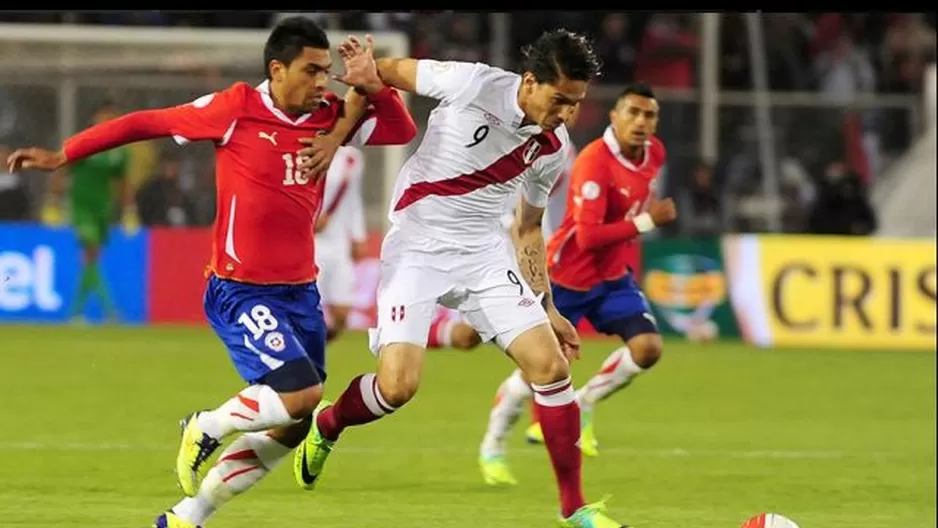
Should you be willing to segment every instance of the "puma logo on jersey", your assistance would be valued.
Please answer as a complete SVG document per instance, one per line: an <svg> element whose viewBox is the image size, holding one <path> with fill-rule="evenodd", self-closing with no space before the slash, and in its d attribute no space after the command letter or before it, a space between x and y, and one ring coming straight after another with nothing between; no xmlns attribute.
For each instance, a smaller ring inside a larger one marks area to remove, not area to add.
<svg viewBox="0 0 938 528"><path fill-rule="evenodd" d="M277 133L276 130L274 133L268 134L264 132L259 132L258 135L260 138L269 140L274 146L278 146L277 145L276 137Z"/></svg>
<svg viewBox="0 0 938 528"><path fill-rule="evenodd" d="M631 189L629 188L620 188L619 190L621 194L627 198L631 197Z"/></svg>
<svg viewBox="0 0 938 528"><path fill-rule="evenodd" d="M532 139L527 146L523 152L522 156L525 166L531 164L537 156L541 148L541 144L537 141Z"/></svg>

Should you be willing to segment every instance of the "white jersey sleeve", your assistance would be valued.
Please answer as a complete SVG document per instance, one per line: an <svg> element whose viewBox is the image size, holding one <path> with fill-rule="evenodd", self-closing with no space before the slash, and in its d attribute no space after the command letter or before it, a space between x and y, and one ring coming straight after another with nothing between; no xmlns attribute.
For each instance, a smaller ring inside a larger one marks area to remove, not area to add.
<svg viewBox="0 0 938 528"><path fill-rule="evenodd" d="M439 61L428 59L422 59L417 61L416 92L420 95L434 98L448 104L459 105L465 105L472 101L478 92L482 83L478 82L480 78L490 67L484 64L452 61Z"/></svg>

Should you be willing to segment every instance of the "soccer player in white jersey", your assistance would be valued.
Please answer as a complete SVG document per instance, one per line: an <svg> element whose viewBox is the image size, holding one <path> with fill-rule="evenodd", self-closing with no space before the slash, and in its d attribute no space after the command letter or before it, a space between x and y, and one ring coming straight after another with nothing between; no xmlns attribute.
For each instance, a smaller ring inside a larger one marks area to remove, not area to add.
<svg viewBox="0 0 938 528"><path fill-rule="evenodd" d="M472 325L461 317L458 310L439 306L430 328L427 344L428 349L450 348L466 351L471 350L482 344L482 338ZM548 240L553 232L557 229L563 219L566 208L567 195L569 184L569 172L576 157L576 148L570 143L565 147L566 157L564 168L550 192L542 223L543 239ZM521 189L518 194L506 202L502 218L502 225L505 230L510 230L517 206L523 198ZM572 127L575 117L565 125Z"/></svg>
<svg viewBox="0 0 938 528"><path fill-rule="evenodd" d="M326 176L322 209L315 227L315 241L317 249L315 259L320 271L320 293L327 317L327 339L332 340L345 329L348 316L355 301L354 261L360 259L363 255L367 237L362 192L362 180L364 168L364 154L355 147L347 146L338 150Z"/></svg>
<svg viewBox="0 0 938 528"><path fill-rule="evenodd" d="M554 306L546 269L546 251L541 226L548 195L564 165L568 135L565 125L586 95L589 83L599 74L600 62L586 37L562 29L548 32L527 48L521 76L486 64L384 57L377 62L379 76L390 86L438 100L420 145L401 170L389 212L391 227L383 242L377 304L378 325L370 334L370 343L379 360L377 374L358 375L334 404L321 405L315 414L311 431L295 458L295 475L299 484L309 490L317 484L327 458L344 428L372 422L397 410L415 395L421 378L428 330L438 303L458 309L486 341L493 341L515 361L531 384L547 448L560 491L560 525L572 528L619 528L623 525L606 515L604 503L586 504L582 489L579 410L572 385L569 361L579 356L579 338L575 328ZM523 193L510 238L501 225L502 206L521 188Z"/></svg>

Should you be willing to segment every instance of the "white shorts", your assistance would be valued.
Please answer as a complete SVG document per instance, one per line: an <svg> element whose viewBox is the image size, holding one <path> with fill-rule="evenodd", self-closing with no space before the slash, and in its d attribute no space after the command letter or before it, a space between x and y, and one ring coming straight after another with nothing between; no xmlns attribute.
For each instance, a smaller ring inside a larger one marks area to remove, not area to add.
<svg viewBox="0 0 938 528"><path fill-rule="evenodd" d="M355 281L355 269L354 264L350 256L346 254L317 254L316 262L320 270L317 285L324 306L343 306L350 307L354 305L356 300Z"/></svg>
<svg viewBox="0 0 938 528"><path fill-rule="evenodd" d="M382 263L377 295L377 328L370 330L370 349L376 354L383 345L402 342L426 346L430 325L437 312L437 303L459 311L463 319L479 333L483 341L493 341L504 350L520 334L547 321L546 313L519 270L511 243L506 236L496 237L492 246L481 251L469 251L454 244L411 238L393 227L386 236L382 248Z"/></svg>

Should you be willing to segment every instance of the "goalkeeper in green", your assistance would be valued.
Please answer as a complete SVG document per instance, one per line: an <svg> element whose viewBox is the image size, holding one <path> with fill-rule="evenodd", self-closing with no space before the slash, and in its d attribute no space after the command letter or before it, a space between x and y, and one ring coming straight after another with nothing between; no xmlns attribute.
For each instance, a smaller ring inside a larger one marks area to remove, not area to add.
<svg viewBox="0 0 938 528"><path fill-rule="evenodd" d="M70 315L73 321L82 322L85 307L92 293L98 296L107 319L113 321L118 319L118 314L112 301L101 272L100 255L108 239L108 233L116 212L118 193L122 202L123 224L126 231L135 232L139 226L134 199L134 189L126 177L130 160L129 150L125 147L107 151L76 162L69 168L71 179L63 172L54 173L49 188L49 194L41 213L41 220L48 225L60 225L64 223L62 197L70 180L68 191L68 203L71 225L82 248L82 267L78 290L70 309ZM107 102L97 108L92 117L93 124L98 124L120 116L114 103Z"/></svg>

